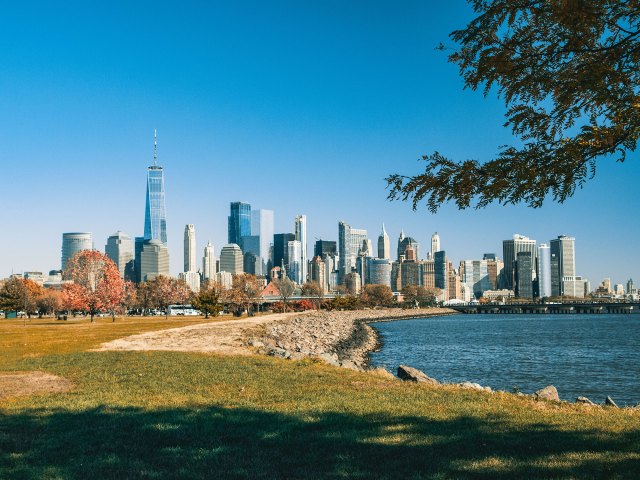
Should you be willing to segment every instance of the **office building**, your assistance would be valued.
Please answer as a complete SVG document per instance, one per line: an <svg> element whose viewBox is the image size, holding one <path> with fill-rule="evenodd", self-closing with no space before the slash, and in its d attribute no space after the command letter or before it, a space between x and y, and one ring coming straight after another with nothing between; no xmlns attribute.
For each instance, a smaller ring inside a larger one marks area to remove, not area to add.
<svg viewBox="0 0 640 480"><path fill-rule="evenodd" d="M169 254L167 246L157 239L153 239L144 241L141 253L141 281L149 281L154 279L161 275L166 276L170 276L169 263Z"/></svg>
<svg viewBox="0 0 640 480"><path fill-rule="evenodd" d="M317 240L315 243L314 252L314 256L324 257L326 255L333 255L333 256L337 255L337 244L335 241Z"/></svg>
<svg viewBox="0 0 640 480"><path fill-rule="evenodd" d="M434 253L434 277L435 287L440 289L444 294L443 300L448 300L449 281L448 268L448 260L446 255L446 251L441 250Z"/></svg>
<svg viewBox="0 0 640 480"><path fill-rule="evenodd" d="M134 242L134 282L139 283L143 281L142 277L141 256L145 240L144 237L135 237Z"/></svg>
<svg viewBox="0 0 640 480"><path fill-rule="evenodd" d="M345 276L344 284L347 290L350 295L359 295L362 289L361 278L357 273L351 272Z"/></svg>
<svg viewBox="0 0 640 480"><path fill-rule="evenodd" d="M288 264L289 260L288 253L288 241L295 241L295 234L291 233L279 233L273 235L273 266L276 267L286 268Z"/></svg>
<svg viewBox="0 0 640 480"><path fill-rule="evenodd" d="M407 258L409 257L416 260L416 261L420 259L419 252L419 244L414 238L405 236L402 230L398 240L397 253L397 258L399 262L402 257ZM411 252L407 253L407 250L411 250Z"/></svg>
<svg viewBox="0 0 640 480"><path fill-rule="evenodd" d="M252 264L250 271L245 268L245 273L250 273L258 276L263 274L262 265L262 259L260 255L261 245L261 238L257 235L250 235L242 238L242 243L243 245L242 250L245 257L245 261L247 261L246 254L251 254L259 260L258 262L253 261L256 259L251 260Z"/></svg>
<svg viewBox="0 0 640 480"><path fill-rule="evenodd" d="M328 281L326 271L326 267L321 257L316 255L313 258L310 263L310 281L319 284L323 291L324 292L328 291Z"/></svg>
<svg viewBox="0 0 640 480"><path fill-rule="evenodd" d="M228 290L232 288L233 284L233 274L229 272L225 271L218 271L215 276L217 284L220 284L223 289Z"/></svg>
<svg viewBox="0 0 640 480"><path fill-rule="evenodd" d="M503 252L504 270L502 288L513 290L514 288L516 272L515 269L515 263L517 258L517 254L521 252L527 252L531 253L531 258L534 266L537 261L537 252L536 241L520 234L515 234L512 239L506 240L503 241Z"/></svg>
<svg viewBox="0 0 640 480"><path fill-rule="evenodd" d="M441 250L440 239L440 235L436 232L432 235L431 240L431 258L435 258L434 257L435 252L437 252Z"/></svg>
<svg viewBox="0 0 640 480"><path fill-rule="evenodd" d="M64 270L69 259L79 252L85 250L93 250L92 232L70 232L62 234L61 263L61 269Z"/></svg>
<svg viewBox="0 0 640 480"><path fill-rule="evenodd" d="M273 244L274 230L274 214L273 210L259 209L251 211L251 236L257 236L259 239L259 248L258 255L261 260L261 273L266 275L268 272L268 265L271 258L271 253Z"/></svg>
<svg viewBox="0 0 640 480"><path fill-rule="evenodd" d="M503 276L504 266L503 262L494 255L493 254L493 259L486 258L486 253L484 259L487 263L487 270L491 287L494 290L498 288L502 281Z"/></svg>
<svg viewBox="0 0 640 480"><path fill-rule="evenodd" d="M342 282L345 278L347 274L351 273L352 267L351 260L352 256L351 249L351 226L344 221L340 221L338 227L338 238L339 260L339 266L338 270L339 274L339 282Z"/></svg>
<svg viewBox="0 0 640 480"><path fill-rule="evenodd" d="M551 255L550 248L548 244L543 243L538 246L537 274L538 294L540 298L552 297L552 286L551 263Z"/></svg>
<svg viewBox="0 0 640 480"><path fill-rule="evenodd" d="M465 260L460 262L459 274L461 283L465 285L469 292L477 299L482 298L485 291L495 289L495 285L492 285L489 274L488 260Z"/></svg>
<svg viewBox="0 0 640 480"><path fill-rule="evenodd" d="M391 286L391 275L392 261L388 258L373 258L369 257L367 260L367 284L375 284Z"/></svg>
<svg viewBox="0 0 640 480"><path fill-rule="evenodd" d="M208 242L204 249L203 259L202 274L203 280L210 281L214 279L216 272L216 260L214 254L214 248L210 241Z"/></svg>
<svg viewBox="0 0 640 480"><path fill-rule="evenodd" d="M105 246L105 253L115 264L122 278L126 280L134 280L134 246L131 237L127 234L121 231L118 231L109 237Z"/></svg>
<svg viewBox="0 0 640 480"><path fill-rule="evenodd" d="M228 217L228 244L236 244L243 250L242 240L244 237L251 235L251 205L244 202L230 202L230 214Z"/></svg>
<svg viewBox="0 0 640 480"><path fill-rule="evenodd" d="M302 284L303 282L302 274L301 255L302 246L300 241L296 240L288 241L288 258L289 262L287 266L287 274L288 278L297 284Z"/></svg>
<svg viewBox="0 0 640 480"><path fill-rule="evenodd" d="M227 244L222 249L220 255L220 272L227 272L231 274L239 274L243 273L243 266L244 260L242 251L237 244Z"/></svg>
<svg viewBox="0 0 640 480"><path fill-rule="evenodd" d="M307 281L307 267L308 263L307 240L307 219L306 215L299 215L295 217L294 229L296 241L300 242L300 278L302 280L298 283L303 283Z"/></svg>
<svg viewBox="0 0 640 480"><path fill-rule="evenodd" d="M243 256L243 269L244 273L245 273L257 276L262 276L262 262L260 257L256 254L252 252L246 252Z"/></svg>
<svg viewBox="0 0 640 480"><path fill-rule="evenodd" d="M179 278L185 282L192 292L197 293L200 291L201 280L200 273L193 271L189 271L185 272L179 273Z"/></svg>
<svg viewBox="0 0 640 480"><path fill-rule="evenodd" d="M575 257L575 238L562 235L550 241L550 250L552 263L551 272L552 296L560 296L569 295L565 292L564 281L572 281L571 279L576 276Z"/></svg>
<svg viewBox="0 0 640 480"><path fill-rule="evenodd" d="M386 231L384 224L382 226L382 230L378 238L378 259L386 259L391 260L391 245L389 236Z"/></svg>
<svg viewBox="0 0 640 480"><path fill-rule="evenodd" d="M188 224L185 226L184 237L184 272L196 272L197 268L196 265L196 243L195 228L193 224Z"/></svg>
<svg viewBox="0 0 640 480"><path fill-rule="evenodd" d="M534 257L530 251L522 251L517 253L515 265L516 274L515 283L515 295L520 298L533 299L534 295L533 281L534 273Z"/></svg>
<svg viewBox="0 0 640 480"><path fill-rule="evenodd" d="M146 198L144 233L144 240L160 240L165 246L167 243L166 209L165 204L164 175L163 167L157 164L157 148L156 133L154 129L154 146L153 165L148 167L147 175Z"/></svg>

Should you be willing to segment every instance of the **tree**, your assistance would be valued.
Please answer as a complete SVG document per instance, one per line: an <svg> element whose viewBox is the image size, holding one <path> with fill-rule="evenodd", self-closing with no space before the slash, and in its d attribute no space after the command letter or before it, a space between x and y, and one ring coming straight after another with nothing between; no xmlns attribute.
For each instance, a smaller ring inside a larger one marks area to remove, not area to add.
<svg viewBox="0 0 640 480"><path fill-rule="evenodd" d="M429 210L435 212L443 202L452 201L461 209L473 206L480 208L494 202L502 204L524 203L532 207L540 207L548 194L561 204L595 175L597 161L607 157L623 163L628 152L635 150L640 133L640 10L636 1L609 0L593 1L553 1L469 0L477 16L465 28L452 32L451 37L460 47L449 56L449 61L458 66L466 88L482 89L486 96L494 87L507 106L506 122L521 145L503 147L494 159L483 163L476 160L452 161L437 152L423 157L426 164L424 173L414 176L392 175L387 177L390 199L411 200L414 210L424 199Z"/></svg>
<svg viewBox="0 0 640 480"><path fill-rule="evenodd" d="M46 289L40 297L38 298L37 303L38 314L41 318L44 315L54 314L62 308L61 292L57 290L50 289Z"/></svg>
<svg viewBox="0 0 640 480"><path fill-rule="evenodd" d="M232 289L228 292L231 298L235 299L236 303L242 310L246 309L249 314L252 314L251 306L255 303L260 302L263 289L255 276L250 274L238 274L233 276L233 284Z"/></svg>
<svg viewBox="0 0 640 480"><path fill-rule="evenodd" d="M205 318L209 318L209 315L218 316L224 308L224 302L223 304L225 290L223 286L216 282L209 282L203 285L199 293L194 296L193 301L193 307L205 314Z"/></svg>
<svg viewBox="0 0 640 480"><path fill-rule="evenodd" d="M285 278L273 280L280 294L283 304L283 309L286 313L289 299L294 295L296 288L295 283L287 277L283 277Z"/></svg>
<svg viewBox="0 0 640 480"><path fill-rule="evenodd" d="M115 310L121 303L124 293L124 283L114 262L103 253L93 250L83 250L74 255L67 263L63 275L65 280L71 280L73 284L68 284L63 287L63 304L71 306L73 310L82 310L88 312L93 323L95 314L104 311L109 311L115 319Z"/></svg>
<svg viewBox="0 0 640 480"><path fill-rule="evenodd" d="M26 301L27 290L23 280L17 277L13 277L6 281L0 290L0 309L7 311L18 311L23 309Z"/></svg>
<svg viewBox="0 0 640 480"><path fill-rule="evenodd" d="M408 285L402 288L402 294L404 298L404 307L425 307L434 306L441 291L440 289L413 285Z"/></svg>
<svg viewBox="0 0 640 480"><path fill-rule="evenodd" d="M312 298L316 309L319 309L321 304L324 297L324 288L320 283L316 282L306 282L302 287L302 295Z"/></svg>
<svg viewBox="0 0 640 480"><path fill-rule="evenodd" d="M360 302L369 307L388 307L393 305L395 301L393 293L390 287L386 285L371 284L369 285L365 285L360 296Z"/></svg>
<svg viewBox="0 0 640 480"><path fill-rule="evenodd" d="M149 306L163 310L168 318L169 312L169 305L176 304L186 304L193 294L184 281L159 274L159 276L154 279L146 282L145 288L149 290L143 293L146 297L143 301L147 303Z"/></svg>

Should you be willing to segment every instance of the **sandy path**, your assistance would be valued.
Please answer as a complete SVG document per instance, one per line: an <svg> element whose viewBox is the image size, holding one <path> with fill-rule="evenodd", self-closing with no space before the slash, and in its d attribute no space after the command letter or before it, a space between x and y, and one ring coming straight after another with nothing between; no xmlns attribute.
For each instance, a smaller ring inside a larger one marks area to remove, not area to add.
<svg viewBox="0 0 640 480"><path fill-rule="evenodd" d="M104 343L93 351L147 351L151 350L203 352L231 355L248 355L254 352L244 344L247 337L247 331L258 329L261 325L301 314L294 312L283 314L274 314L238 320L231 320L214 323L194 325L138 334Z"/></svg>

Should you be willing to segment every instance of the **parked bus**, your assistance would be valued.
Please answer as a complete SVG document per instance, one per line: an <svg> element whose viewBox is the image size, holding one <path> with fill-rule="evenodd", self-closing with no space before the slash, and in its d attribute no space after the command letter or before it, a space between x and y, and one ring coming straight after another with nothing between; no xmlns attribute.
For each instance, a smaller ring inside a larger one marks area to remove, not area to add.
<svg viewBox="0 0 640 480"><path fill-rule="evenodd" d="M190 305L168 305L168 316L197 316L201 314L201 312L195 309Z"/></svg>

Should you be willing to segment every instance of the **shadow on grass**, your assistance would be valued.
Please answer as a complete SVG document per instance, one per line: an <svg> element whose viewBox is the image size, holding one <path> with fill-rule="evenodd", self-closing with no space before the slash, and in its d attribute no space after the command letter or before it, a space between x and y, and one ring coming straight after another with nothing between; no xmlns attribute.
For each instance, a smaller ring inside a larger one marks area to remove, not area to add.
<svg viewBox="0 0 640 480"><path fill-rule="evenodd" d="M543 424L517 431L499 419L485 421L466 417L442 421L432 421L422 418L390 416L359 416L331 413L307 419L255 410L206 407L199 409L179 409L155 411L104 408L80 412L32 411L28 414L0 415L0 478L168 478L433 478L638 478L640 474L640 431L602 437L602 432L566 432Z"/></svg>

